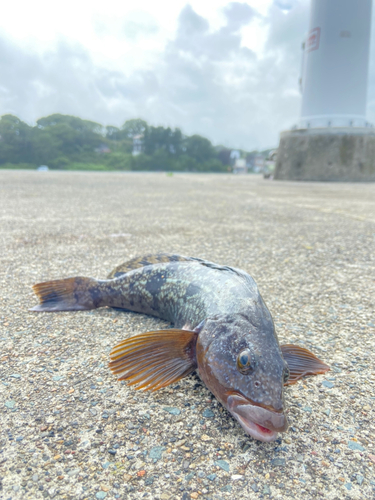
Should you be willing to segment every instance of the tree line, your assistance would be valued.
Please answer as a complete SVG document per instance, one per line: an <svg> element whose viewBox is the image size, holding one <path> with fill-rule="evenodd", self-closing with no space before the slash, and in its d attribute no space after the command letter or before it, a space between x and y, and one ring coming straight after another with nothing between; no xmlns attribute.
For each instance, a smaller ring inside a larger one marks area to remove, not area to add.
<svg viewBox="0 0 375 500"><path fill-rule="evenodd" d="M227 172L231 170L231 149L220 146L214 147L209 140L199 135L188 136L183 134L180 129L160 126L156 127L148 125L146 121L139 119L126 120L122 127L104 126L98 123L73 116L56 114L41 118L37 121L35 126L30 126L15 116L7 114L0 117L0 168L35 168L40 165L47 165L50 169L77 170L187 171L196 172ZM133 155L133 138L140 140L141 154Z"/></svg>

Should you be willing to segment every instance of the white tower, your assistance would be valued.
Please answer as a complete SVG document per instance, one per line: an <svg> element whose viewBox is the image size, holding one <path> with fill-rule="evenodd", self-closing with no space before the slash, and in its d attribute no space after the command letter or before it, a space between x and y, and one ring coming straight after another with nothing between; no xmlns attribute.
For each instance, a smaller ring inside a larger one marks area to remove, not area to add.
<svg viewBox="0 0 375 500"><path fill-rule="evenodd" d="M303 96L300 128L333 127L363 127L367 126L366 117L366 108L372 0L311 0L311 7L309 31L304 46L302 85Z"/></svg>
<svg viewBox="0 0 375 500"><path fill-rule="evenodd" d="M311 0L311 7L309 31L304 47L301 82L302 94L302 102L301 115L298 128L281 133L274 179L314 180L319 181L375 181L375 130L366 120L367 85L368 75L372 0Z"/></svg>

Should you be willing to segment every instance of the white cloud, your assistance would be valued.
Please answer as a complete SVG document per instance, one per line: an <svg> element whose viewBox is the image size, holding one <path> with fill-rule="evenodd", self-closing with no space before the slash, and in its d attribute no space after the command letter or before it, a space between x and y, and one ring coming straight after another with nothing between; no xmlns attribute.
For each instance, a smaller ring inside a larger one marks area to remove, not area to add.
<svg viewBox="0 0 375 500"><path fill-rule="evenodd" d="M270 147L277 144L279 132L297 122L300 105L298 86L302 39L307 30L309 0L278 0L272 3L255 0L248 3L217 1L200 3L194 0L189 6L177 0L169 10L161 3L161 14L150 1L142 0L137 11L120 5L118 14L111 8L112 0L108 0L107 9L100 11L98 2L93 2L93 9L80 24L85 9L69 10L77 17L67 32L57 21L62 8L51 18L57 30L36 35L26 31L25 37L18 37L10 25L0 38L0 114L11 112L30 123L40 117L57 112L76 115L105 124L121 125L128 118L141 117L153 124L179 126L187 133L201 133L217 143L249 149ZM370 93L375 96L375 68L371 67ZM375 100L370 98L370 111L375 118ZM66 10L73 7L73 2L67 2ZM64 11L63 18L67 23L68 13Z"/></svg>

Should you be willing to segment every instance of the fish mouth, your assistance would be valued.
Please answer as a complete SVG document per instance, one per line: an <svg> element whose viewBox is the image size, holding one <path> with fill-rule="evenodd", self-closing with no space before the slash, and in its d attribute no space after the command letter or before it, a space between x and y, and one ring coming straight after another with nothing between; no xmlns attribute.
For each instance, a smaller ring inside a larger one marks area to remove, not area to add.
<svg viewBox="0 0 375 500"><path fill-rule="evenodd" d="M231 394L227 400L228 409L234 417L240 424L246 433L259 440L265 442L269 442L274 441L277 437L279 432L285 432L288 427L288 423L287 418L284 413L269 409L259 405L239 394Z"/></svg>

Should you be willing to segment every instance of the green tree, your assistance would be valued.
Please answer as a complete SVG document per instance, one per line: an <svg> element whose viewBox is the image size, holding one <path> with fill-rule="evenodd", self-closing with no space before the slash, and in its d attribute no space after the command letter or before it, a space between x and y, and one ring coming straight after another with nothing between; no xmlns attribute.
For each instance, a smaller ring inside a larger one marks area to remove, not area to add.
<svg viewBox="0 0 375 500"><path fill-rule="evenodd" d="M75 161L87 161L91 162L96 160L95 149L99 147L105 140L103 136L103 126L97 123L87 120L83 120L77 117L67 115L55 114L39 119L37 123L36 140L37 144L35 150L36 159L47 164L50 161L59 156L63 157L67 157ZM51 155L51 148L55 154ZM48 142L52 144L48 148Z"/></svg>
<svg viewBox="0 0 375 500"><path fill-rule="evenodd" d="M106 126L105 128L106 132L105 137L110 140L114 140L116 141L121 140L121 132L122 132L120 128L113 126Z"/></svg>
<svg viewBox="0 0 375 500"><path fill-rule="evenodd" d="M185 154L183 154L177 159L176 164L176 171L193 172L197 171L198 167L197 163L195 159Z"/></svg>
<svg viewBox="0 0 375 500"><path fill-rule="evenodd" d="M215 157L215 151L210 141L207 139L198 135L192 135L194 136L187 137L185 141L186 154L191 157L195 159L198 163L202 163L206 161Z"/></svg>
<svg viewBox="0 0 375 500"><path fill-rule="evenodd" d="M177 128L174 130L160 126L156 127L151 126L147 128L144 134L144 150L146 154L155 154L156 151L163 150L170 156L179 156L183 151L183 136L181 130Z"/></svg>
<svg viewBox="0 0 375 500"><path fill-rule="evenodd" d="M131 160L132 162L132 155L121 152L113 152L115 153L107 154L103 159L104 163L111 169L116 170L130 170L132 165Z"/></svg>
<svg viewBox="0 0 375 500"><path fill-rule="evenodd" d="M26 163L30 162L30 158L32 155L32 128L15 116L9 114L7 115L3 115L0 120L0 163L18 163L22 162Z"/></svg>
<svg viewBox="0 0 375 500"><path fill-rule="evenodd" d="M143 135L146 131L148 127L147 122L141 119L132 119L125 121L125 122L122 127L123 136L127 137L132 138L137 135Z"/></svg>
<svg viewBox="0 0 375 500"><path fill-rule="evenodd" d="M121 128L109 125L105 127L95 122L68 115L53 114L39 119L34 127L28 125L15 116L7 115L0 117L0 164L7 168L15 168L18 164L24 168L32 168L36 165L44 164L56 169L113 170L134 170L210 172L218 172L227 171L227 161L231 150L222 146L214 148L209 140L198 135L184 136L179 128L148 126L144 120L138 119L127 120ZM138 156L132 157L133 137L137 135L143 135L144 153ZM102 144L108 146L110 152L103 152Z"/></svg>
<svg viewBox="0 0 375 500"><path fill-rule="evenodd" d="M52 127L56 126L60 124L66 124L71 128L82 134L90 132L94 134L103 135L103 127L101 124L91 121L82 119L78 117L67 115L58 114L54 114L37 120L37 125L41 128Z"/></svg>

